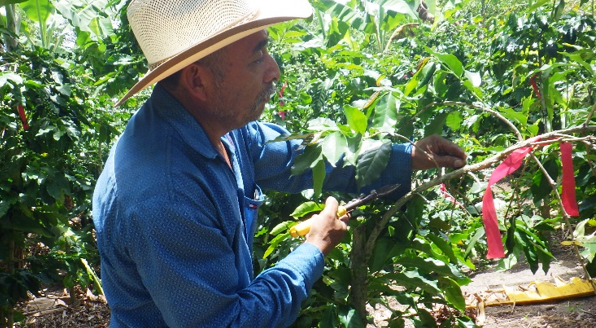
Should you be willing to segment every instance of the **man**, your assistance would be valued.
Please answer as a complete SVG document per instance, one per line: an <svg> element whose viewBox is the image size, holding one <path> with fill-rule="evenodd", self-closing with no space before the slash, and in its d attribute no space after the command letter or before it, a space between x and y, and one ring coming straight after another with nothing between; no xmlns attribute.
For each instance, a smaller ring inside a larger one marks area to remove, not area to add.
<svg viewBox="0 0 596 328"><path fill-rule="evenodd" d="M267 27L278 22L310 16L311 9L307 2L298 1L218 0L133 0L128 9L130 24L148 60L151 70L123 99L158 81L150 98L133 117L113 149L97 184L93 199L93 214L101 258L103 286L112 311L110 327L284 327L293 322L312 285L322 274L325 256L338 244L346 229L346 218L336 218L338 202L328 197L324 209L313 221L305 242L275 266L254 277L251 256L257 209L262 202L261 187L294 193L312 187L311 172L295 177L290 172L300 142L267 142L287 132L276 125L256 122L273 92L280 73L277 64L267 51ZM442 138L434 137L417 142L421 149L429 149L432 159L407 145L395 145L388 168L369 189L392 183L406 185L400 193L407 192L411 171L397 172L405 168L423 169L439 165L453 167L464 166L465 155L461 149ZM329 167L325 189L357 192L352 168Z"/></svg>

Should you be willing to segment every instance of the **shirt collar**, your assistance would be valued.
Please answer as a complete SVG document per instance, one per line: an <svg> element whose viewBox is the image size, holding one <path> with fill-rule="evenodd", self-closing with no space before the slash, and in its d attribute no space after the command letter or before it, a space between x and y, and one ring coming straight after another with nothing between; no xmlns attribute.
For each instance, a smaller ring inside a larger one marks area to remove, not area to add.
<svg viewBox="0 0 596 328"><path fill-rule="evenodd" d="M148 102L155 112L174 128L185 142L193 149L203 156L209 158L217 158L218 152L214 149L201 125L197 121L182 105L179 101L175 98L161 85L157 84L154 89L150 99Z"/></svg>

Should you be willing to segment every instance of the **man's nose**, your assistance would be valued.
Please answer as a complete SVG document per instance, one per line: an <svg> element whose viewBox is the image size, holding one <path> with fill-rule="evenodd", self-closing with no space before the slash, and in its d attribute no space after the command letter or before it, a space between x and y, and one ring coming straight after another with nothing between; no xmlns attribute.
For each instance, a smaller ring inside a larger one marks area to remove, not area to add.
<svg viewBox="0 0 596 328"><path fill-rule="evenodd" d="M268 62L267 69L266 73L264 77L264 82L267 83L278 81L280 77L280 70L278 65L274 58L268 53L267 54L267 60Z"/></svg>

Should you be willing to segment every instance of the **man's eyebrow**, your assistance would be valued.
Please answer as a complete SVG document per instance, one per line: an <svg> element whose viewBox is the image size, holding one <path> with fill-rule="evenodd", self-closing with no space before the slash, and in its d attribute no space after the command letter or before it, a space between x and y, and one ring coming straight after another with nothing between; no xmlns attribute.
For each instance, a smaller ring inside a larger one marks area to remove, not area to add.
<svg viewBox="0 0 596 328"><path fill-rule="evenodd" d="M254 53L256 53L267 47L267 46L269 42L269 38L268 37L262 40L254 47L253 52Z"/></svg>

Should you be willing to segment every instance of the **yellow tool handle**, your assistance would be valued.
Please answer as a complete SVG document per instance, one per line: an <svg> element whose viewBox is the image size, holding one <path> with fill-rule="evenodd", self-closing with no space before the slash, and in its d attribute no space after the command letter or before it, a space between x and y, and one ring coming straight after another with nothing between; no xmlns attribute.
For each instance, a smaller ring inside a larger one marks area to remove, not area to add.
<svg viewBox="0 0 596 328"><path fill-rule="evenodd" d="M307 234L310 231L311 223L312 218L306 220L301 222L290 228L290 235L293 237L303 236ZM347 214L347 209L342 206L341 205L338 209L337 214L337 218L341 217L346 214Z"/></svg>

